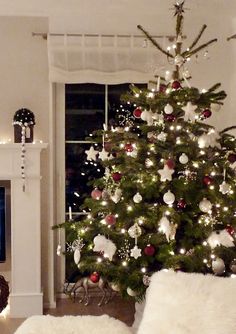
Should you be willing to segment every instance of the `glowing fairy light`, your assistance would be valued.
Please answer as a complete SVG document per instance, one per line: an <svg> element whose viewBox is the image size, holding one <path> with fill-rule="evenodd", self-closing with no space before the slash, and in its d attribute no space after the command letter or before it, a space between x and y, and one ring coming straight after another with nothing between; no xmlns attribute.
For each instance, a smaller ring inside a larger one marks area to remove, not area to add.
<svg viewBox="0 0 236 334"><path fill-rule="evenodd" d="M186 250L183 248L182 247L179 251L179 253L183 255L184 253L185 255Z"/></svg>
<svg viewBox="0 0 236 334"><path fill-rule="evenodd" d="M122 264L122 266L125 266L123 267L127 266L127 261L123 261Z"/></svg>

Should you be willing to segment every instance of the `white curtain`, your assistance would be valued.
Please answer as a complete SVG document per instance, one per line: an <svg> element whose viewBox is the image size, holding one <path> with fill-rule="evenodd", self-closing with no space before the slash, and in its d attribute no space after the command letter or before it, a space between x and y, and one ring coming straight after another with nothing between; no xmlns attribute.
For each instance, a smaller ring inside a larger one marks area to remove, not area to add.
<svg viewBox="0 0 236 334"><path fill-rule="evenodd" d="M51 82L64 83L89 83L112 84L117 84L127 82L134 82L144 83L153 78L163 63L163 59L160 55L160 52L142 37L138 36L124 36L84 35L74 36L64 35L62 36L48 35L49 78ZM159 40L162 46L166 48L166 41L163 37L163 40Z"/></svg>

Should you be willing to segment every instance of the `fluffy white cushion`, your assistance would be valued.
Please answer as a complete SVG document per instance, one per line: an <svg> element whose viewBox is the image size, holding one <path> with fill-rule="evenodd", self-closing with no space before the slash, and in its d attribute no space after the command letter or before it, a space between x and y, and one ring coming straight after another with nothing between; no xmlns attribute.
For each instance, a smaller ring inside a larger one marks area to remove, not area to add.
<svg viewBox="0 0 236 334"><path fill-rule="evenodd" d="M132 333L130 328L120 321L110 317L108 315L96 316L71 316L55 317L47 315L48 316L33 316L29 318L16 330L15 334L130 334Z"/></svg>
<svg viewBox="0 0 236 334"><path fill-rule="evenodd" d="M137 333L140 334L218 334L236 334L236 279L230 278L220 278L209 275L205 276L201 274L188 274L180 272L176 273L172 271L166 272L162 271L153 275L146 297L146 304L142 320Z"/></svg>

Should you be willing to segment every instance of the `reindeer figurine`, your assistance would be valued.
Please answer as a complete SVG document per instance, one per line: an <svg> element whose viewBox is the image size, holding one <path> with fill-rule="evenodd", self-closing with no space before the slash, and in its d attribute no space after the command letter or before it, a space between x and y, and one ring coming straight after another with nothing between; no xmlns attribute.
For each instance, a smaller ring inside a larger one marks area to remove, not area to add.
<svg viewBox="0 0 236 334"><path fill-rule="evenodd" d="M95 283L91 281L89 277L82 277L77 280L72 287L73 288L70 288L70 284L69 282L65 282L64 287L64 293L72 297L73 294L73 300L75 303L76 293L77 292L82 288L84 292L82 297L79 301L81 304L84 300L84 305L88 306L90 297L89 293L89 290L92 289L96 288L100 289L102 293L102 297L97 306L101 306L103 303L107 304L112 297L112 290L109 285L107 281L100 277L98 281L98 282ZM107 291L108 293L108 297L106 300Z"/></svg>

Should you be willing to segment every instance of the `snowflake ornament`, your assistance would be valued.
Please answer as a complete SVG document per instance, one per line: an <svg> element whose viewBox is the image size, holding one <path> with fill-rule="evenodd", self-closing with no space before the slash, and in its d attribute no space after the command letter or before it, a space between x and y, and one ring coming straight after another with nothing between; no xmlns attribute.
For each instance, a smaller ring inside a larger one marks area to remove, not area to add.
<svg viewBox="0 0 236 334"><path fill-rule="evenodd" d="M137 258L141 257L141 248L140 250L136 244L133 249L131 249L130 253L131 257L136 258L134 259L139 259Z"/></svg>

